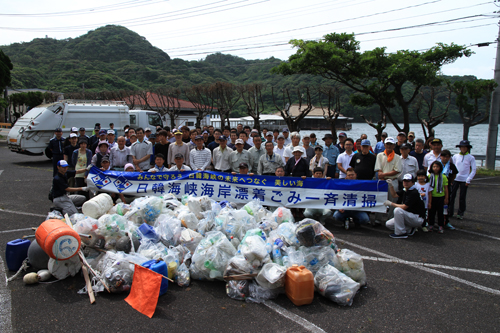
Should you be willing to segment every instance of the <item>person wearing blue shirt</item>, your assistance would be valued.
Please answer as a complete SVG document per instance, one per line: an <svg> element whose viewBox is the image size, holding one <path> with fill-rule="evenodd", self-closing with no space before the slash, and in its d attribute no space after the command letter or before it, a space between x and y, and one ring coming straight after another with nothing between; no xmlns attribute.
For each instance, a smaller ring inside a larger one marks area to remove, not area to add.
<svg viewBox="0 0 500 333"><path fill-rule="evenodd" d="M332 143L334 139L332 134L325 134L323 140L325 143L325 148L323 151L323 156L327 158L329 162L330 167L327 170L327 177L333 177L331 178L337 177L338 179L338 173L336 169L337 161L337 159L340 153L338 148Z"/></svg>
<svg viewBox="0 0 500 333"><path fill-rule="evenodd" d="M384 141L388 136L389 135L385 132L384 131L381 135L381 140L377 142L377 143L374 150L375 155L376 155L384 151L385 149ZM377 135L376 136L377 138Z"/></svg>

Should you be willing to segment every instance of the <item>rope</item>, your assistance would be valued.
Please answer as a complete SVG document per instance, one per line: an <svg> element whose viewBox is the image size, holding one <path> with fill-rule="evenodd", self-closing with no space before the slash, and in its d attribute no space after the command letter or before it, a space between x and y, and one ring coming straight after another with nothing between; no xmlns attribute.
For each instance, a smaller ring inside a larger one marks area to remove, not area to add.
<svg viewBox="0 0 500 333"><path fill-rule="evenodd" d="M26 258L23 262L21 266L18 271L14 275L7 279L7 282L10 282L16 279L21 273L22 272L27 270L28 266L28 258Z"/></svg>

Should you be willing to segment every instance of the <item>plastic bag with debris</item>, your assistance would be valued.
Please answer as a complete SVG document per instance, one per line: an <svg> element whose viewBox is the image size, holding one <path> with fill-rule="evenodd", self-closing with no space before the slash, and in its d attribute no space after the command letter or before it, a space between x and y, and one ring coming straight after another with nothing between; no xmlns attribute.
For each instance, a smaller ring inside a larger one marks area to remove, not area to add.
<svg viewBox="0 0 500 333"><path fill-rule="evenodd" d="M360 283L361 287L366 285L366 274L364 268L363 260L361 256L353 251L347 249L343 249L338 251L336 256L338 260L336 261L334 266L339 270L351 278L355 281Z"/></svg>
<svg viewBox="0 0 500 333"><path fill-rule="evenodd" d="M182 263L179 268L178 268L175 276L175 280L180 287L185 287L189 286L191 280L190 275L189 269L187 267L185 263Z"/></svg>
<svg viewBox="0 0 500 333"><path fill-rule="evenodd" d="M286 268L280 265L273 263L266 263L262 268L256 278L256 282L261 286L267 289L274 289L278 288L283 287L285 282Z"/></svg>
<svg viewBox="0 0 500 333"><path fill-rule="evenodd" d="M234 257L236 250L224 234L218 231L213 231L206 234L206 237L201 240L192 257L192 263L190 267L195 266L202 277L208 280L218 279L222 281L224 271L230 258Z"/></svg>
<svg viewBox="0 0 500 333"><path fill-rule="evenodd" d="M304 266L308 269L315 275L318 270L323 266L330 263L334 266L338 264L338 260L333 249L329 247L308 247L300 246L299 251L303 253L305 263Z"/></svg>
<svg viewBox="0 0 500 333"><path fill-rule="evenodd" d="M314 246L329 246L336 250L335 238L332 233L328 230L319 222L309 218L301 220L297 226L296 231L296 235L301 245L309 247Z"/></svg>
<svg viewBox="0 0 500 333"><path fill-rule="evenodd" d="M290 209L283 207L279 207L271 214L271 218L275 220L278 224L289 222L293 223L295 222L294 218Z"/></svg>
<svg viewBox="0 0 500 333"><path fill-rule="evenodd" d="M245 299L246 302L261 303L265 302L267 300L277 298L280 292L280 288L274 289L268 289L261 286L254 281L252 281L249 285L249 295L250 296Z"/></svg>
<svg viewBox="0 0 500 333"><path fill-rule="evenodd" d="M249 285L251 284L251 280L231 280L226 283L226 293L230 298L238 300L245 300L250 294Z"/></svg>
<svg viewBox="0 0 500 333"><path fill-rule="evenodd" d="M212 209L212 200L207 196L202 196L198 197L192 196L190 195L187 200L187 205L190 211L195 214L198 219L202 219L204 217L202 213L203 212L208 211Z"/></svg>
<svg viewBox="0 0 500 333"><path fill-rule="evenodd" d="M320 268L317 273L314 280L315 282L315 287L318 292L332 301L343 306L351 306L353 302L355 294L360 289L360 284L356 282L332 266L327 264Z"/></svg>

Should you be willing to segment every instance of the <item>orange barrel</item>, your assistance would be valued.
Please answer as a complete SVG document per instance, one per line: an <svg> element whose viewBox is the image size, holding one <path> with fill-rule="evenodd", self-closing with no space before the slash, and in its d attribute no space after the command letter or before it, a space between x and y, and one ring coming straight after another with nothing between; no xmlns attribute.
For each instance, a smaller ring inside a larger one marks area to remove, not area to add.
<svg viewBox="0 0 500 333"><path fill-rule="evenodd" d="M287 270L285 278L285 289L287 297L297 306L305 305L313 302L314 296L314 277L311 271L302 266L299 266L295 264Z"/></svg>
<svg viewBox="0 0 500 333"><path fill-rule="evenodd" d="M40 246L51 258L59 260L66 260L77 254L80 248L81 240L77 232L65 223L60 220L54 219L49 219L41 224L37 229L35 234L37 242Z"/></svg>

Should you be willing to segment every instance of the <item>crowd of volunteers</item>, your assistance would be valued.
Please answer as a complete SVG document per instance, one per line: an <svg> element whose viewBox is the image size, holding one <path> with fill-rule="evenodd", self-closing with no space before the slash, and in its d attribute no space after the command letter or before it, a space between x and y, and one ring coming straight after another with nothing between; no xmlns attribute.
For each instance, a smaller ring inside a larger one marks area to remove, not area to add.
<svg viewBox="0 0 500 333"><path fill-rule="evenodd" d="M452 156L449 150L443 149L442 141L435 137L426 141L416 138L414 132L401 132L394 138L383 132L373 146L365 133L359 138L348 138L345 132L338 133L338 140L330 133L321 138L325 145L320 144L315 134L302 135L298 132L290 133L287 128L261 131L240 124L235 128L216 129L212 126L198 127L194 129L185 126L172 130L168 127L146 128L133 128L125 125L124 136L118 136L113 124L109 124L109 129L102 129L98 122L91 136L87 135L85 128L73 127L68 138L63 137L61 128L55 129L55 135L48 144L53 156L53 181L52 194L54 205L65 213L74 214L88 197L85 176L92 165L100 169L130 172L152 172L202 170L238 174L330 179L335 178L350 180L379 180L388 182L387 214L376 213L372 223L368 211L313 209L292 209L297 218L309 217L321 222L336 221L348 229L351 222L357 227L361 224L381 225L384 221L387 227L394 230L391 238L408 238L420 227L425 233L434 230L441 233L446 229L455 229L448 220L455 215L455 199L459 191L459 202L456 217L462 220L466 209L466 196L468 187L476 172L475 158L469 153L472 147L466 139L457 144L460 152ZM126 195L115 195L115 200L129 201Z"/></svg>

